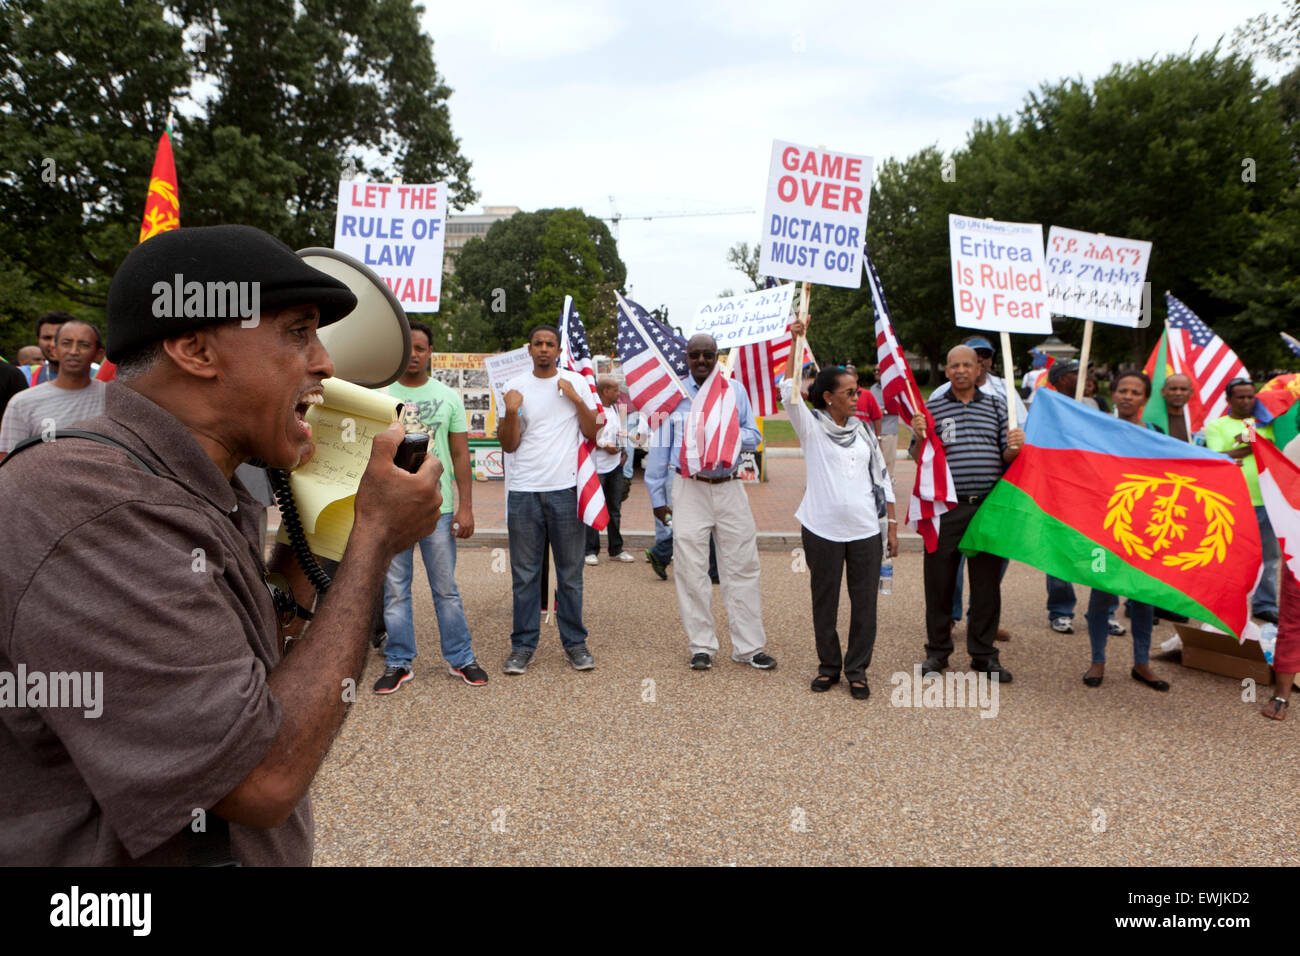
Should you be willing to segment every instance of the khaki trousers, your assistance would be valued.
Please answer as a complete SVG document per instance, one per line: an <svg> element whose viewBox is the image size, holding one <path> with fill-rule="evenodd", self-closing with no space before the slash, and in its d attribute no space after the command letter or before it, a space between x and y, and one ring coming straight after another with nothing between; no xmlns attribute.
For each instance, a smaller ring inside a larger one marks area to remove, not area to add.
<svg viewBox="0 0 1300 956"><path fill-rule="evenodd" d="M718 570L730 629L733 661L748 661L767 644L761 614L760 571L756 538L756 527L741 480L733 480L718 484L674 476L672 496L675 578L681 621L689 639L691 654L704 653L715 657L719 647L712 611L712 587L707 571L710 532L715 536Z"/></svg>

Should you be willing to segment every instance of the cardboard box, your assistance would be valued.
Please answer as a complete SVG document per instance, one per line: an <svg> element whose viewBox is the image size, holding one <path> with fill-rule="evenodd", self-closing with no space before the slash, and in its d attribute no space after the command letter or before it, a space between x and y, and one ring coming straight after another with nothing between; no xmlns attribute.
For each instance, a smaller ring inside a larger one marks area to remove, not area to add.
<svg viewBox="0 0 1300 956"><path fill-rule="evenodd" d="M1174 624L1182 643L1182 665L1241 680L1249 678L1260 684L1272 684L1274 679L1273 671L1266 659L1258 641L1250 640L1238 643L1236 637L1203 624Z"/></svg>

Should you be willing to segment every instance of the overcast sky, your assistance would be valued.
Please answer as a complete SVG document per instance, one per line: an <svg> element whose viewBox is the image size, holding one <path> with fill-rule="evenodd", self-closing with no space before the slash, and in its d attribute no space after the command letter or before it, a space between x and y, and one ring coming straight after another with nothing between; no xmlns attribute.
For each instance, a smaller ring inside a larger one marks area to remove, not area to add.
<svg viewBox="0 0 1300 956"><path fill-rule="evenodd" d="M742 292L747 282L725 264L729 245L757 239L773 138L882 158L903 157L933 143L946 151L962 146L974 119L1015 113L1028 90L1069 75L1092 80L1113 64L1188 50L1204 51L1253 15L1280 11L1278 0L1095 0L1086 4L1012 0L995 4L952 2L877 3L660 0L656 3L481 0L477 3L431 4L423 23L434 40L435 62L454 92L450 100L452 122L483 203L534 209L577 206L597 216L697 212L750 209L751 214L622 221L619 245L633 296L649 309L666 303L676 323L728 286Z"/></svg>

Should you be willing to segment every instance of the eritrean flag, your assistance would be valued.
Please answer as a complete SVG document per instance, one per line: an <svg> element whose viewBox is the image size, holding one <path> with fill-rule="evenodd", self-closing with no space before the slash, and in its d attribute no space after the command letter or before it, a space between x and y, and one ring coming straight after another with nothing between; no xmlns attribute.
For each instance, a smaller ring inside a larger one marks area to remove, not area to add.
<svg viewBox="0 0 1300 956"><path fill-rule="evenodd" d="M1026 443L1011 467L980 507L959 545L963 551L992 553L1029 564L1063 580L1092 586L1200 620L1243 638L1250 620L1249 597L1261 574L1261 543L1251 498L1240 467L1225 455L1194 446L1100 413L1049 389L1036 396L1027 424Z"/></svg>
<svg viewBox="0 0 1300 956"><path fill-rule="evenodd" d="M170 138L170 116L167 128L160 137L152 170L138 242L141 243L159 233L179 228L179 208L178 185L173 153ZM115 377L116 367L114 363L104 360L95 378L111 382Z"/></svg>

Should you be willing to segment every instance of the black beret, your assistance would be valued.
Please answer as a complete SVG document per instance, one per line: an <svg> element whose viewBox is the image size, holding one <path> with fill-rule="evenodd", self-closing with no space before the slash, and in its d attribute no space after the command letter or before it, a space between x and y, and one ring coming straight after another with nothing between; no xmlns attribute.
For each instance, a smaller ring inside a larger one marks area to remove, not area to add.
<svg viewBox="0 0 1300 956"><path fill-rule="evenodd" d="M107 301L107 357L112 362L155 342L214 324L253 318L252 313L308 304L319 306L321 328L339 320L356 308L357 299L345 283L308 265L286 244L255 227L240 225L182 228L160 233L136 246L123 262L112 280Z"/></svg>

